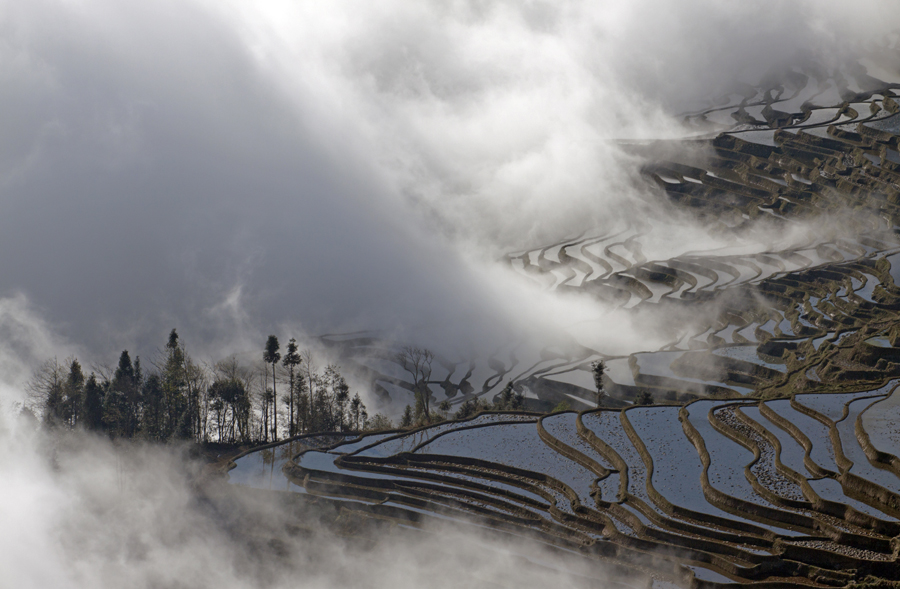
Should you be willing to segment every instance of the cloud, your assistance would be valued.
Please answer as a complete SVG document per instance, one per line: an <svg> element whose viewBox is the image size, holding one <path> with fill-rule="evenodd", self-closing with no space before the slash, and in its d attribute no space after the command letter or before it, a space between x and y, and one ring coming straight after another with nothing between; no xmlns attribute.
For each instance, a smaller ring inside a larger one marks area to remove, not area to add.
<svg viewBox="0 0 900 589"><path fill-rule="evenodd" d="M63 335L105 355L126 347L145 355L160 345L173 325L194 349L241 345L288 324L309 333L373 327L414 340L477 341L521 327L522 318L555 314L541 305L566 305L566 299L537 296L529 313L509 313L503 293L528 288L508 280L495 261L504 251L610 226L619 218L653 218L660 235L696 234L691 223L656 210L657 195L635 178L636 161L618 148L615 139L677 136L685 131L670 115L692 99L708 96L734 77L756 75L803 51L834 59L861 38L880 34L898 8L888 2L864 2L848 14L838 2L774 2L763 9L714 0L577 3L524 2L378 3L329 2L327 6L269 0L254 3L158 0L131 6L106 0L9 2L0 14L0 111L6 131L0 145L0 296L24 291Z"/></svg>
<svg viewBox="0 0 900 589"><path fill-rule="evenodd" d="M363 586L376 588L493 586L514 584L521 587L571 586L587 574L597 583L606 579L603 569L577 557L567 558L522 539L481 531L475 525L425 525L423 532L373 525L378 531L347 537L339 534L338 513L321 504L305 508L285 498L233 487L222 481L202 479L202 465L177 448L116 443L83 433L68 433L58 440L21 428L13 434L0 428L0 515L5 524L0 532L0 568L5 582L24 589L47 587L134 588L179 587L230 589L240 587L293 587L314 588Z"/></svg>
<svg viewBox="0 0 900 589"><path fill-rule="evenodd" d="M69 331L93 345L114 347L134 343L133 325L160 342L172 325L187 326L201 341L224 335L196 320L239 288L252 318L264 326L298 317L314 328L366 319L368 314L383 316L380 308L416 307L417 301L435 298L447 284L422 276L421 255L441 256L441 248L416 237L410 217L379 195L385 188L353 162L330 159L304 129L303 116L285 102L224 24L197 5L177 6L163 2L143 11L95 1L84 5L17 6L6 27L13 30L8 54L20 55L35 68L7 71L13 89L4 101L5 112L17 112L36 102L42 105L23 140L3 162L2 250L15 253L0 260L4 284L24 290L48 310L52 321L67 322ZM47 80L36 91L22 81L36 70L45 71ZM54 7L60 10L45 26L34 23ZM453 263L442 265L452 281Z"/></svg>
<svg viewBox="0 0 900 589"><path fill-rule="evenodd" d="M78 347L63 339L52 326L48 324L41 311L35 308L21 292L12 296L0 299L0 413L13 409L13 405L24 402L24 388L34 369L42 362L51 357L63 358L77 351Z"/></svg>

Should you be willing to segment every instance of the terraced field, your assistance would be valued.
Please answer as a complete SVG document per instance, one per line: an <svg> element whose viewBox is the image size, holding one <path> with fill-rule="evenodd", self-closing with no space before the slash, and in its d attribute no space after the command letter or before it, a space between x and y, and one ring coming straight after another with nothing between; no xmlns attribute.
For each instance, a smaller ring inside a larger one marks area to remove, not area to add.
<svg viewBox="0 0 900 589"><path fill-rule="evenodd" d="M696 134L686 140L631 143L623 147L643 162L642 176L673 212L698 220L712 243L732 243L729 247L691 249L663 247L650 220L630 221L592 235L582 234L506 256L505 262L523 278L552 291L587 294L606 309L692 318L667 325L667 345L622 356L572 341L564 346L513 340L486 358L456 359L437 357L428 383L436 402L495 396L508 381L526 394L527 406L542 413L491 413L413 431L374 434L351 440L332 436L301 439L302 448L249 454L236 460L233 482L346 502L346 509L414 527L449 519L532 539L604 565L631 586L713 587L731 585L841 587L871 577L900 581L900 314L900 59L896 39L844 70L811 63L783 72L768 83L723 96L683 115ZM414 383L396 362L397 346L368 333L322 336L322 340L378 393L385 411L395 413L412 398ZM607 397L597 409L590 362L605 360ZM634 405L640 393L649 393L655 405ZM576 411L545 413L563 401Z"/></svg>
<svg viewBox="0 0 900 589"><path fill-rule="evenodd" d="M877 389L839 395L798 394L781 400L699 400L684 406L662 405L551 414L485 413L466 421L447 422L422 429L362 436L323 435L304 438L237 458L231 477L233 484L263 487L343 502L345 509L410 528L450 519L517 536L528 536L544 544L578 554L601 565L658 586L707 587L732 584L842 586L868 575L900 580L896 537L900 536L900 480L897 456L874 446L870 440L887 440L897 435L895 421L863 419L874 406L896 404L900 391L895 381Z"/></svg>
<svg viewBox="0 0 900 589"><path fill-rule="evenodd" d="M644 390L660 401L778 396L798 392L830 391L840 383L878 384L887 376L900 376L900 241L897 230L900 219L900 71L896 67L898 51L895 38L873 47L858 63L831 68L813 61L771 75L765 84L746 86L687 112L682 119L694 135L683 140L631 142L621 146L642 162L649 211L663 207L696 223L699 240L668 239L651 214L626 216L600 233L578 235L507 255L504 262L524 279L550 291L581 293L596 299L605 312L654 313L661 317L686 317L685 321L664 322L657 328L671 340L666 345L626 356L584 345L576 334L563 344L524 340L508 342L487 357L438 358L429 383L437 403L447 398L453 406L472 396L494 397L510 379L535 409L546 410L564 401L574 410L595 407L590 362L607 360L608 406L627 406ZM394 360L398 346L365 333L322 337L323 342L378 393L385 412L399 414L412 397L413 382ZM602 323L582 327L584 331L603 329Z"/></svg>

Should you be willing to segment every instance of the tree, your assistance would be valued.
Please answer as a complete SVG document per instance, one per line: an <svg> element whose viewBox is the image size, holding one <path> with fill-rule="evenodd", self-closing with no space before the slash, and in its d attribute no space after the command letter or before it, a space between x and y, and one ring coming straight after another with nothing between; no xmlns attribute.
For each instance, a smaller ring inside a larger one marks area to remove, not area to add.
<svg viewBox="0 0 900 589"><path fill-rule="evenodd" d="M414 419L413 414L413 410L410 405L406 405L400 422L400 428L406 428L411 427Z"/></svg>
<svg viewBox="0 0 900 589"><path fill-rule="evenodd" d="M104 400L102 387L98 382L95 374L91 373L84 386L82 415L80 421L86 429L93 431L98 431L102 429L103 408Z"/></svg>
<svg viewBox="0 0 900 589"><path fill-rule="evenodd" d="M304 398L302 390L300 394L301 415L307 431L311 431L314 421L314 409L313 396L317 377L312 355L310 350L306 349L301 353L302 361L305 366L306 380L306 395Z"/></svg>
<svg viewBox="0 0 900 589"><path fill-rule="evenodd" d="M513 383L510 381L504 388L500 394L499 399L494 403L497 410L507 410L512 403L514 392Z"/></svg>
<svg viewBox="0 0 900 589"><path fill-rule="evenodd" d="M416 418L420 417L424 414L426 421L430 416L430 399L431 393L428 383L431 376L434 354L429 349L408 346L404 346L395 357L397 363L410 374L413 380L414 393L416 402Z"/></svg>
<svg viewBox="0 0 900 589"><path fill-rule="evenodd" d="M140 391L135 378L135 370L127 350L123 350L120 355L119 361L111 383L112 389L117 395L121 395L121 399L116 406L117 418L122 421L113 425L120 436L131 437L138 430L139 396Z"/></svg>
<svg viewBox="0 0 900 589"><path fill-rule="evenodd" d="M296 396L297 433L309 431L311 426L310 421L310 405L309 388L306 378L301 374L297 374L295 382Z"/></svg>
<svg viewBox="0 0 900 589"><path fill-rule="evenodd" d="M195 364L187 353L183 351L184 361L184 373L187 401L187 411L185 419L190 430L190 436L199 441L203 439L206 417L204 397L207 392L207 374L200 365Z"/></svg>
<svg viewBox="0 0 900 589"><path fill-rule="evenodd" d="M512 409L518 411L525 410L525 395L523 391L517 390L514 394L513 398L513 402Z"/></svg>
<svg viewBox="0 0 900 589"><path fill-rule="evenodd" d="M114 388L107 382L105 387L107 391L104 397L102 416L102 421L103 429L112 437L125 437L127 433L126 429L127 417L127 412L125 395L121 391Z"/></svg>
<svg viewBox="0 0 900 589"><path fill-rule="evenodd" d="M570 407L569 403L565 401L562 401L552 408L551 413L556 413L568 411Z"/></svg>
<svg viewBox="0 0 900 589"><path fill-rule="evenodd" d="M45 362L36 369L26 388L28 396L27 406L36 414L41 415L43 423L49 426L61 425L64 421L64 408L66 375L62 367L55 358Z"/></svg>
<svg viewBox="0 0 900 589"><path fill-rule="evenodd" d="M167 439L174 436L184 438L190 437L192 423L189 402L186 394L187 386L187 377L185 369L185 353L183 348L179 343L179 337L175 329L171 330L166 347L166 356L161 371L161 376L165 413L163 422L160 429L160 439Z"/></svg>
<svg viewBox="0 0 900 589"><path fill-rule="evenodd" d="M220 441L227 441L234 443L237 437L243 431L241 424L244 420L245 408L249 407L248 394L242 382L236 378L221 378L216 380L209 386L209 394L217 411L217 436Z"/></svg>
<svg viewBox="0 0 900 589"><path fill-rule="evenodd" d="M597 394L597 407L601 407L602 400L606 397L606 393L604 385L604 379L606 368L606 366L603 360L599 360L591 363L591 370Z"/></svg>
<svg viewBox="0 0 900 589"><path fill-rule="evenodd" d="M393 429L393 424L389 418L379 412L370 420L366 420L365 425L365 429L369 431L380 431Z"/></svg>
<svg viewBox="0 0 900 589"><path fill-rule="evenodd" d="M482 411L491 410L491 405L482 399L473 396L462 403L454 416L455 419L466 419L471 417Z"/></svg>
<svg viewBox="0 0 900 589"><path fill-rule="evenodd" d="M36 369L30 381L26 386L27 400L24 406L34 415L41 415L44 424L51 427L62 426L75 427L81 409L84 378L80 365L76 359L72 358L61 364L54 358L45 362Z"/></svg>
<svg viewBox="0 0 900 589"><path fill-rule="evenodd" d="M320 427L320 431L329 431L338 429L339 418L337 402L337 383L341 378L336 365L330 364L325 368L320 384L316 391L318 407L317 411L324 423Z"/></svg>
<svg viewBox="0 0 900 589"><path fill-rule="evenodd" d="M309 373L309 364L307 364L307 371L310 375L308 395L308 427L310 432L319 431L323 431L325 418L323 400L325 395L323 391L324 387L322 378L317 372L313 371Z"/></svg>
<svg viewBox="0 0 900 589"><path fill-rule="evenodd" d="M651 391L643 390L637 397L635 401L635 405L653 405L654 401Z"/></svg>
<svg viewBox="0 0 900 589"><path fill-rule="evenodd" d="M494 403L494 410L511 411L516 411L524 409L524 393L515 390L513 383L510 381L500 394L499 399Z"/></svg>
<svg viewBox="0 0 900 589"><path fill-rule="evenodd" d="M137 417L135 425L135 430L141 430L140 422L143 418L143 412L145 404L145 400L143 396L143 391L144 377L140 357L136 355L133 365L133 378L134 396L131 400L135 403L134 409L134 413Z"/></svg>
<svg viewBox="0 0 900 589"><path fill-rule="evenodd" d="M71 426L75 427L78 423L83 403L84 385L85 380L80 363L76 359L72 359L70 365L69 372L65 386L65 398L64 417Z"/></svg>
<svg viewBox="0 0 900 589"><path fill-rule="evenodd" d="M274 395L272 388L267 387L263 393L261 398L263 413L262 417L263 421L263 425L262 438L264 442L269 442L269 435L270 431L274 434L274 430L269 429L270 417L270 407L273 403Z"/></svg>
<svg viewBox="0 0 900 589"><path fill-rule="evenodd" d="M350 403L350 419L354 430L358 432L361 428L361 425L365 425L367 418L367 413L366 408L358 392L356 393Z"/></svg>
<svg viewBox="0 0 900 589"><path fill-rule="evenodd" d="M233 356L214 365L214 381L209 394L215 404L217 399L223 403L223 409L228 415L222 414L222 419L227 421L222 429L227 431L228 438L232 440L248 441L251 437L251 427L252 405L251 394L255 373L252 369L241 367L236 358ZM218 387L214 395L213 390L214 386Z"/></svg>
<svg viewBox="0 0 900 589"><path fill-rule="evenodd" d="M279 352L280 346L276 335L270 335L267 340L263 356L264 361L268 364L272 364L273 370L273 385L271 398L273 405L273 442L278 440L277 434L278 430L277 425L277 396L276 371L277 363L282 358Z"/></svg>
<svg viewBox="0 0 900 589"><path fill-rule="evenodd" d="M144 402L143 415L141 427L144 436L152 440L160 440L166 437L165 417L166 413L164 385L158 374L152 373L144 381L142 387L142 397Z"/></svg>
<svg viewBox="0 0 900 589"><path fill-rule="evenodd" d="M369 427L369 418L367 410L364 404L360 403L359 420L359 424L364 428ZM388 419L387 426L383 429L389 429L393 426ZM377 414L376 417L384 417Z"/></svg>
<svg viewBox="0 0 900 589"><path fill-rule="evenodd" d="M349 386L343 376L336 372L336 378L333 385L333 398L339 426L342 432L345 428L345 422L346 406L350 398L349 394L350 392Z"/></svg>
<svg viewBox="0 0 900 589"><path fill-rule="evenodd" d="M301 363L302 359L298 351L298 349L295 338L291 338L288 343L286 353L282 361L283 365L289 370L289 435L293 436L297 433L295 413L295 377L294 375L295 367Z"/></svg>
<svg viewBox="0 0 900 589"><path fill-rule="evenodd" d="M314 374L315 382L315 393L312 399L312 410L311 412L313 417L311 425L313 431L334 431L336 428L335 412L333 404L333 396L329 395L328 379Z"/></svg>

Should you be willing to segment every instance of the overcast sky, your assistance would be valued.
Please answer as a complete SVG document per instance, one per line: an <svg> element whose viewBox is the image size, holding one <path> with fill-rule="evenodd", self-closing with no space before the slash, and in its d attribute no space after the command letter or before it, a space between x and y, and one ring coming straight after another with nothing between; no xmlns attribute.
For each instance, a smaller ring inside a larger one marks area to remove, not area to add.
<svg viewBox="0 0 900 589"><path fill-rule="evenodd" d="M855 3L851 14L839 13L840 2L767 2L764 6L712 0L607 2L334 2L224 1L6 0L0 4L0 279L4 329L45 329L85 351L107 355L126 346L141 353L161 344L173 326L194 346L226 351L265 334L376 327L409 339L471 341L523 321L557 321L560 302L528 290L492 263L508 248L540 243L600 226L628 210L637 199L628 160L611 145L612 138L674 136L682 131L670 115L693 97L706 96L737 75L753 76L802 50L832 57L854 42L879 35L900 17L896 2Z"/></svg>

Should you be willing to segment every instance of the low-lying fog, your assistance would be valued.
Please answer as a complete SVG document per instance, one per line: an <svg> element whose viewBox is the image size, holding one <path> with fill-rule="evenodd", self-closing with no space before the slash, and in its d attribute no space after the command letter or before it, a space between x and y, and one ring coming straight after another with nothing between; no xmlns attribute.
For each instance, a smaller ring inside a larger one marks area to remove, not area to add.
<svg viewBox="0 0 900 589"><path fill-rule="evenodd" d="M309 588L362 587L399 589L409 587L514 587L581 586L588 577L595 585L604 581L602 569L588 569L583 561L544 551L524 539L500 538L474 526L426 526L423 532L381 526L377 534L349 536L325 528L317 522L332 515L323 507L296 519L297 510L268 496L256 496L246 491L231 493L226 482L210 483L200 491L196 486L203 469L175 447L115 445L81 432L56 441L34 433L27 422L11 424L5 420L0 423L0 522L0 585L24 589L69 588L203 588L228 589L244 587ZM352 517L341 526L353 527Z"/></svg>

